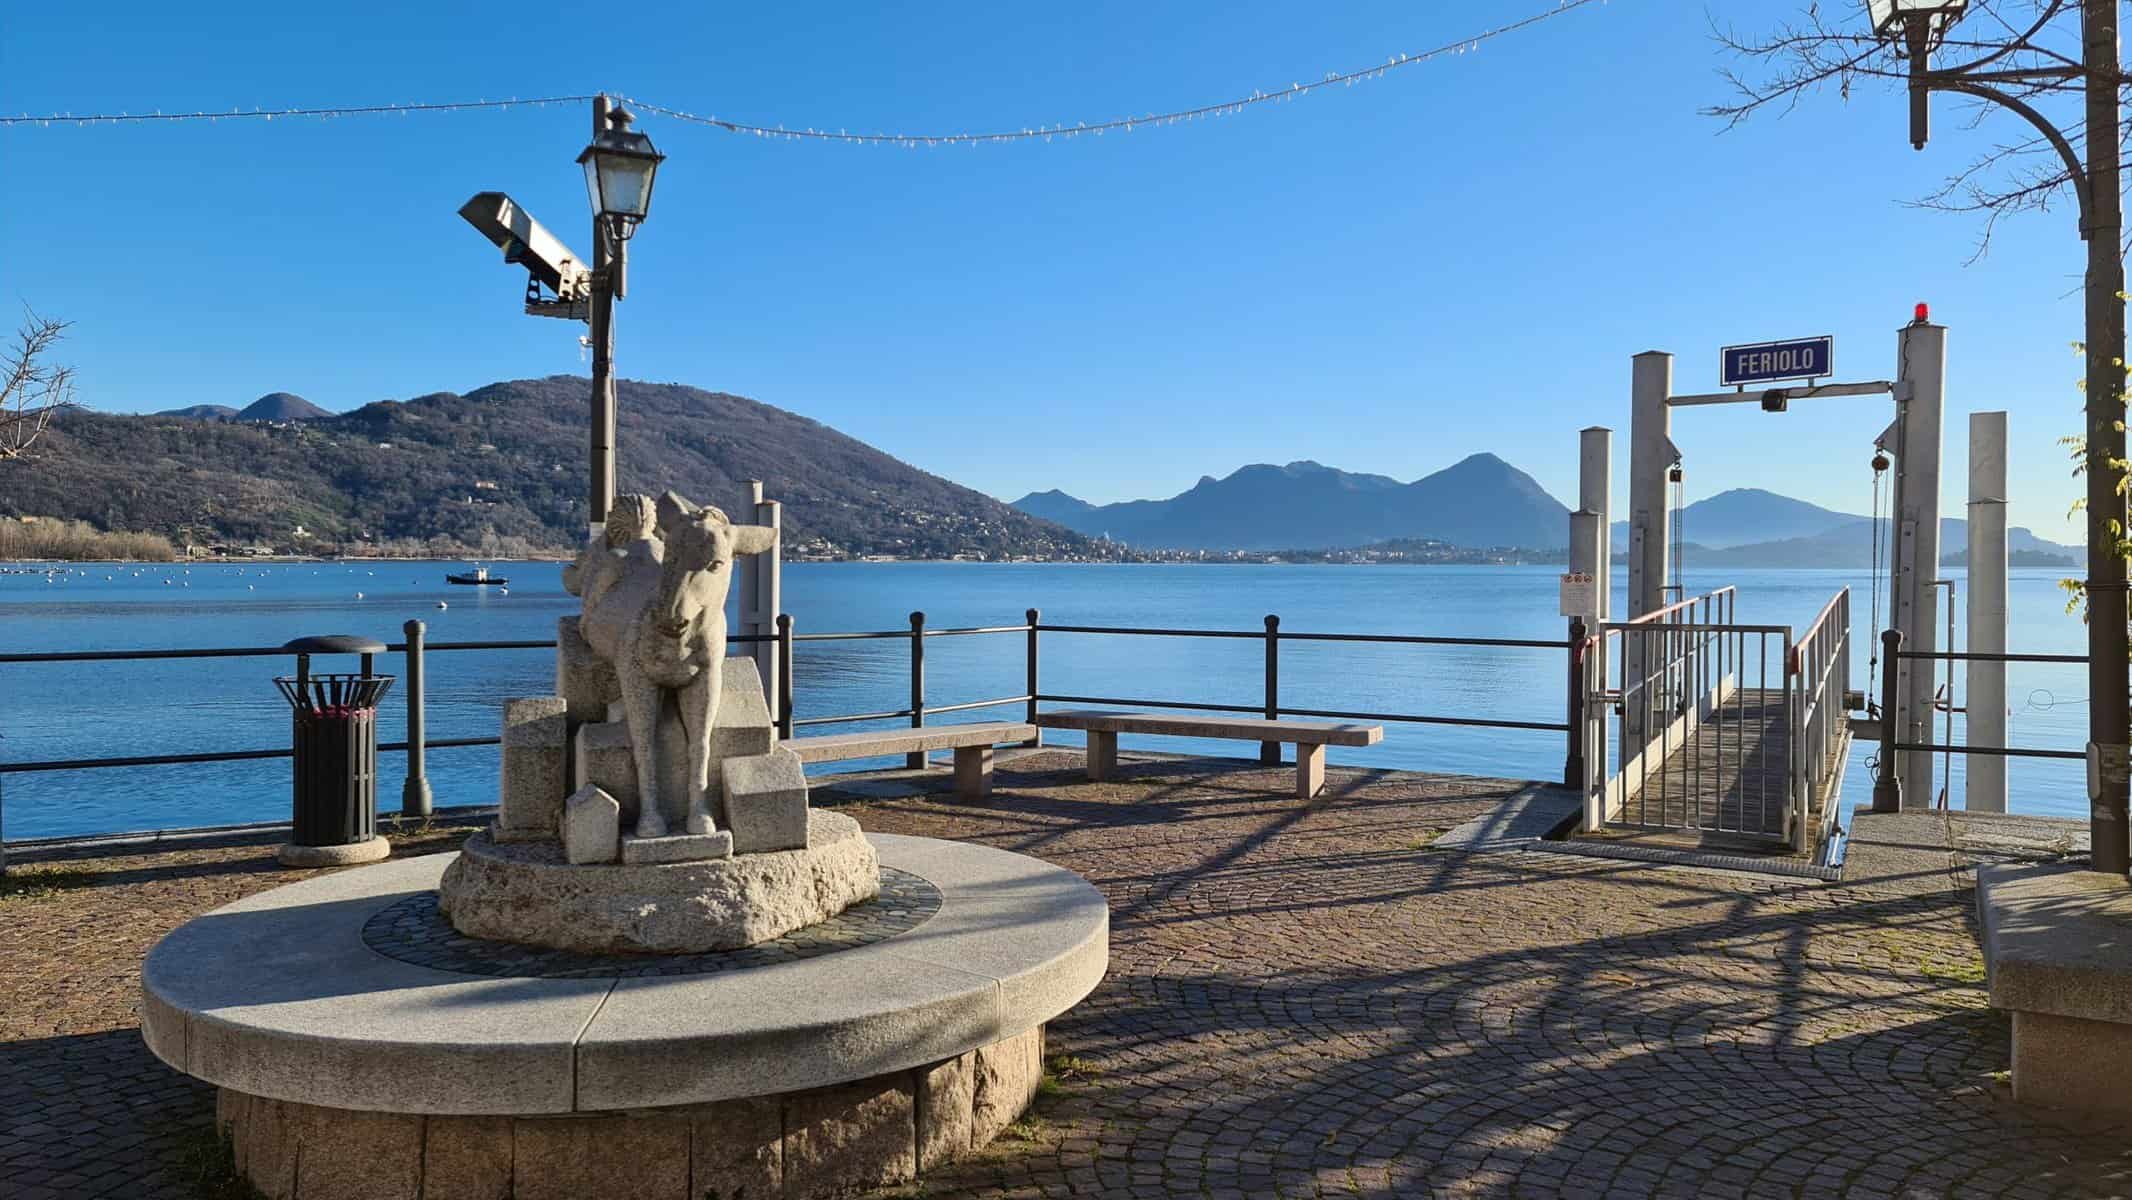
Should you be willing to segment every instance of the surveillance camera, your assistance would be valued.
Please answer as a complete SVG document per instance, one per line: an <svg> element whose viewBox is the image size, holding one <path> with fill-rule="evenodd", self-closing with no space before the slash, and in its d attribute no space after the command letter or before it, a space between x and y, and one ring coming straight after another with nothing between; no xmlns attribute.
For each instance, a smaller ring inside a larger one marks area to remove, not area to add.
<svg viewBox="0 0 2132 1200"><path fill-rule="evenodd" d="M504 253L505 262L525 266L533 281L550 289L562 301L576 301L590 297L591 271L584 261L508 196L499 192L479 192L460 208L458 213Z"/></svg>

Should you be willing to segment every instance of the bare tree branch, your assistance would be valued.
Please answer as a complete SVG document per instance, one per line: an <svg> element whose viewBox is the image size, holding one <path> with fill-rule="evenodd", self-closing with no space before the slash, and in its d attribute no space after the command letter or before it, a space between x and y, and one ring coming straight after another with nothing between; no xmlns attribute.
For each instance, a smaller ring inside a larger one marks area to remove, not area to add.
<svg viewBox="0 0 2132 1200"><path fill-rule="evenodd" d="M69 323L40 316L26 306L24 322L8 358L0 366L0 462L25 457L59 412L79 406L74 397L74 368L50 363L47 355L64 336Z"/></svg>
<svg viewBox="0 0 2132 1200"><path fill-rule="evenodd" d="M1898 92L1908 89L1912 67L1900 39L1884 40L1865 27L1862 5L1839 3L1832 10L1841 16L1825 20L1819 3L1809 3L1798 17L1760 35L1746 36L1711 19L1712 36L1723 52L1740 62L1719 69L1733 97L1703 110L1733 128L1760 112L1787 113L1811 93L1834 87L1846 102L1860 85ZM2079 109L2060 100L2084 89L2087 75L2080 71L2080 12L2064 0L1972 0L1965 17L1936 46L1935 76L1980 72L1999 93L2038 109L2057 101L2062 119L2051 119L2083 159L2086 131ZM1986 254L1999 218L2071 202L2076 178L2052 143L2024 123L2020 137L2005 138L1947 177L1938 188L1911 202L1915 207L1983 216L1974 260ZM2012 115L2001 105L1982 98L1937 93L1938 104L1956 103L1964 129L1983 129ZM2132 122L2112 131L2123 143L2132 137ZM2111 75L2120 88L2129 81L2121 69Z"/></svg>

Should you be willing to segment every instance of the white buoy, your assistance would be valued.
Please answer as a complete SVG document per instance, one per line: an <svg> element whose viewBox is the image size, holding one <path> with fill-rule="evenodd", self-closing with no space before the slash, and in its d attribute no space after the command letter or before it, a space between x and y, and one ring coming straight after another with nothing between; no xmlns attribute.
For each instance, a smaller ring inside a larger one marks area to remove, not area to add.
<svg viewBox="0 0 2132 1200"><path fill-rule="evenodd" d="M355 593L355 599L360 600L364 598L364 593L360 591Z"/></svg>
<svg viewBox="0 0 2132 1200"><path fill-rule="evenodd" d="M437 602L436 607L441 610L448 608L448 603L441 600Z"/></svg>
<svg viewBox="0 0 2132 1200"><path fill-rule="evenodd" d="M509 590L507 587L499 588L500 595L509 596Z"/></svg>

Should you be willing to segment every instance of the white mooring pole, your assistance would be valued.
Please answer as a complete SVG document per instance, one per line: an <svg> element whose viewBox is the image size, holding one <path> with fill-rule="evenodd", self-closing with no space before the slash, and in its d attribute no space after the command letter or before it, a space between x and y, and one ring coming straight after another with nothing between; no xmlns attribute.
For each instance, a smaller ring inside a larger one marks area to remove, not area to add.
<svg viewBox="0 0 2132 1200"><path fill-rule="evenodd" d="M1668 401L1672 391L1672 354L1649 350L1633 357L1629 503L1628 508L1629 536L1627 611L1617 618L1629 621L1663 607L1668 563L1669 532L1666 502L1667 472L1678 456L1670 440L1670 412ZM1650 728L1649 703L1624 708L1624 734L1619 752L1625 758L1644 747ZM1625 689L1647 674L1644 638L1624 639L1622 677Z"/></svg>
<svg viewBox="0 0 2132 1200"><path fill-rule="evenodd" d="M1969 500L1967 510L1967 650L1977 653L2002 654L2006 652L2008 565L2006 500L2007 490L2007 415L2005 411L1973 412L1969 419ZM1966 744L2002 748L2006 743L2006 663L1970 660L1966 665ZM2007 758L1994 754L1973 754L1965 757L1965 810L2001 813L2006 811Z"/></svg>
<svg viewBox="0 0 2132 1200"><path fill-rule="evenodd" d="M1928 656L1937 650L1937 597L1933 584L1939 568L1943 389L1946 327L1917 320L1899 330L1898 379L1908 387L1898 398L1891 626L1902 632L1904 652ZM1899 740L1912 745L1934 741L1935 663L1925 657L1884 664L1898 679L1896 725ZM1903 808L1932 808L1936 802L1933 753L1913 750L1900 754Z"/></svg>

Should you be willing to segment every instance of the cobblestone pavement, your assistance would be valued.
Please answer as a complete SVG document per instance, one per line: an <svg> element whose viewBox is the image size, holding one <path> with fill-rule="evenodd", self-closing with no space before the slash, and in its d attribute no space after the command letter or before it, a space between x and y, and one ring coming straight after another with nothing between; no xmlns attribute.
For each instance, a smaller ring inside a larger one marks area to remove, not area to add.
<svg viewBox="0 0 2132 1200"><path fill-rule="evenodd" d="M1526 852L1472 853L1430 845L1439 832L1491 809L1521 784L1334 768L1321 800L1292 800L1293 769L1185 761L1141 761L1101 786L1080 779L1077 755L1043 754L1001 764L992 801L968 806L943 795L874 798L849 807L869 829L962 838L1035 854L1090 877L1113 903L1112 970L1094 996L1051 1026L1053 1087L1030 1116L978 1158L926 1179L926 1197L1196 1196L2099 1196L2132 1194L2132 1142L2125 1131L2013 1106L1996 1075L2007 1065L2007 1022L1985 1007L1961 828L1931 813L1859 821L1849 880L1838 886ZM165 929L219 901L291 878L263 867L268 848L251 846L79 861L91 884L42 899L0 900L0 1195L187 1196L178 1148L211 1118L211 1096L150 1058L132 1025L138 957ZM2047 837L2002 853L2052 854Z"/></svg>

